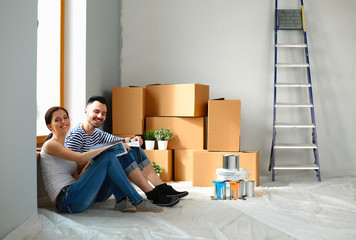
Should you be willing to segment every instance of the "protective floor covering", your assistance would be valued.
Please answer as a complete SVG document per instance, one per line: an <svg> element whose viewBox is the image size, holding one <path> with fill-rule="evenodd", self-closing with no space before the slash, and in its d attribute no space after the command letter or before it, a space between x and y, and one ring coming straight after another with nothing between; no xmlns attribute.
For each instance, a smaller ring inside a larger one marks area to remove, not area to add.
<svg viewBox="0 0 356 240"><path fill-rule="evenodd" d="M113 211L114 200L110 199L103 203L94 204L91 208L81 214L59 214L53 209L39 209L37 220L41 231L28 229L27 239L127 239L138 240L142 239L167 240L190 239L295 239L356 239L356 177L340 178L325 179L321 182L313 180L295 182L285 181L267 182L255 189L255 197L244 200L211 200L209 196L213 195L213 188L193 187L191 182L172 182L171 184L178 190L187 190L191 193L176 206L171 208L165 208L162 213L124 213Z"/></svg>

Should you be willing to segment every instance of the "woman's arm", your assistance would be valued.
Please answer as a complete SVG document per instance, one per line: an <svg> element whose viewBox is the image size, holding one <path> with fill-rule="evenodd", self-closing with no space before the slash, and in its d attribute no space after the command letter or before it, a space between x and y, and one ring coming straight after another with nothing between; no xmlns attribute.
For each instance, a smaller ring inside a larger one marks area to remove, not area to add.
<svg viewBox="0 0 356 240"><path fill-rule="evenodd" d="M77 181L88 169L91 165L91 162L88 162L85 166L81 171L79 175L77 171L77 179L76 177Z"/></svg>
<svg viewBox="0 0 356 240"><path fill-rule="evenodd" d="M105 147L101 148L82 153L75 152L65 147L65 146L54 140L49 140L43 146L44 150L47 154L54 155L67 160L74 161L80 163L84 163L89 159L94 156L101 151L107 147Z"/></svg>

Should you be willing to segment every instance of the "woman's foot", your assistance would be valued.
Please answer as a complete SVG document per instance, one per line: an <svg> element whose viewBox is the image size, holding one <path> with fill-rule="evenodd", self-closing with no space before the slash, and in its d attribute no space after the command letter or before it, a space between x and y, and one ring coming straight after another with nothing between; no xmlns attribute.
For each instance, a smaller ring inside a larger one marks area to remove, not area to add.
<svg viewBox="0 0 356 240"><path fill-rule="evenodd" d="M133 213L137 211L136 208L129 199L125 198L115 204L114 210L118 211L127 212L133 212Z"/></svg>
<svg viewBox="0 0 356 240"><path fill-rule="evenodd" d="M135 206L137 212L162 212L163 210L163 208L154 204L150 201L147 199L143 199L139 204Z"/></svg>

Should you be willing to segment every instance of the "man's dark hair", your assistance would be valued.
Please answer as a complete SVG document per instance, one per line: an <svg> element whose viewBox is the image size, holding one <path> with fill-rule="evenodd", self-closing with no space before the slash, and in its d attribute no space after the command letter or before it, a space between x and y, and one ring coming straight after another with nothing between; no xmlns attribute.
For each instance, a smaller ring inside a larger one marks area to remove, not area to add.
<svg viewBox="0 0 356 240"><path fill-rule="evenodd" d="M99 101L101 103L106 105L106 101L105 97L101 96L92 96L92 98L91 96L87 102L87 106L88 105L94 102L95 101Z"/></svg>

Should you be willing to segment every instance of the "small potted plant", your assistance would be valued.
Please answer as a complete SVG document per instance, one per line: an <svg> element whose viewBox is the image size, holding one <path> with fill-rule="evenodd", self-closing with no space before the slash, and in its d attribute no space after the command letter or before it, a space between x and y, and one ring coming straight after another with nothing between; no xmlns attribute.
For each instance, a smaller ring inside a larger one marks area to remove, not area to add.
<svg viewBox="0 0 356 240"><path fill-rule="evenodd" d="M159 176L162 171L163 173L163 168L158 164L154 162L152 162L153 167L158 176Z"/></svg>
<svg viewBox="0 0 356 240"><path fill-rule="evenodd" d="M144 132L143 137L145 141L145 149L148 150L153 150L155 145L155 139L154 132L156 132L152 129L146 129Z"/></svg>
<svg viewBox="0 0 356 240"><path fill-rule="evenodd" d="M161 128L156 130L155 129L154 136L158 142L158 149L161 150L165 150L167 149L168 141L172 139L173 138L173 134L172 131L169 130L169 128Z"/></svg>

